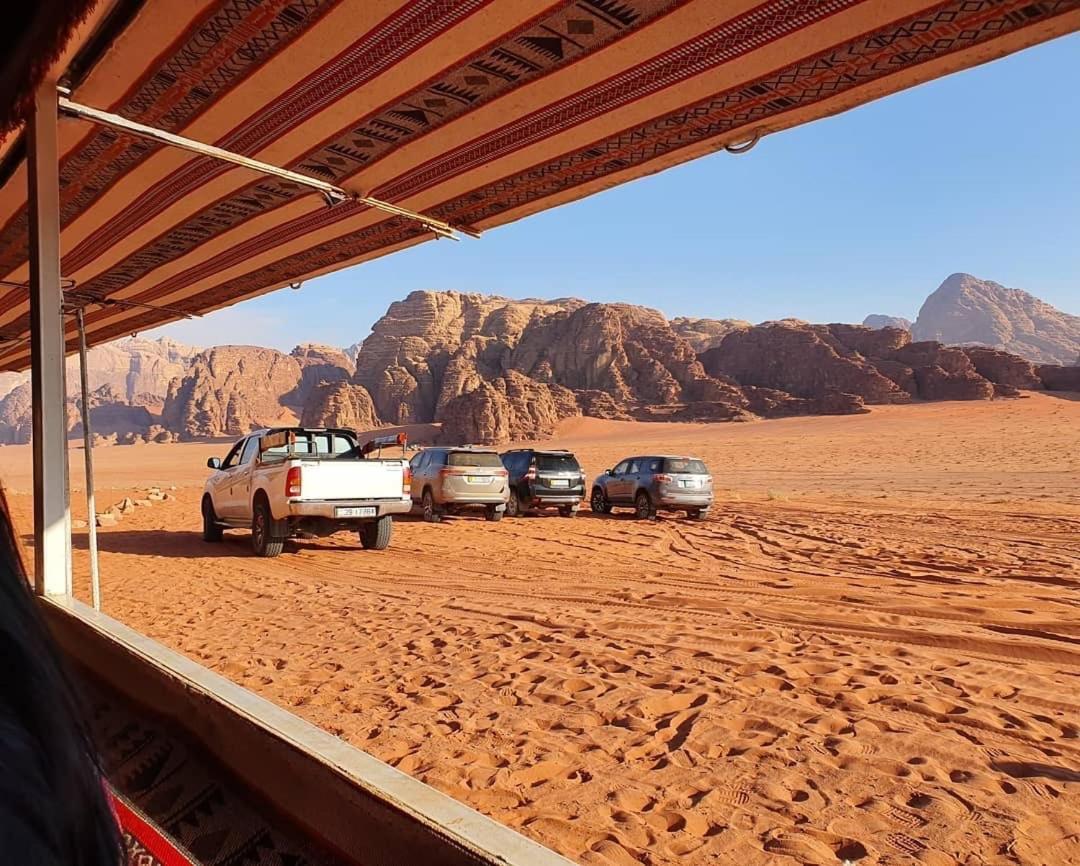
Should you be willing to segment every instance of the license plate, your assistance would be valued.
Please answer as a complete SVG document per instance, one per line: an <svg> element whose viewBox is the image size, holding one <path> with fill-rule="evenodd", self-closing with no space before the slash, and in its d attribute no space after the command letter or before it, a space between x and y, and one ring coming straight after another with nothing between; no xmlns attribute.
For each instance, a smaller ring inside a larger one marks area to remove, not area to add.
<svg viewBox="0 0 1080 866"><path fill-rule="evenodd" d="M377 508L372 506L370 507L339 507L335 508L335 516L338 518L353 518L374 517L377 513Z"/></svg>
<svg viewBox="0 0 1080 866"><path fill-rule="evenodd" d="M467 476L466 479L467 483L472 484L487 484L491 482L492 478L487 476Z"/></svg>
<svg viewBox="0 0 1080 866"><path fill-rule="evenodd" d="M696 480L682 480L680 483L683 488L695 488L699 486L699 482Z"/></svg>
<svg viewBox="0 0 1080 866"><path fill-rule="evenodd" d="M553 479L549 482L551 487L556 488L569 488L569 479Z"/></svg>

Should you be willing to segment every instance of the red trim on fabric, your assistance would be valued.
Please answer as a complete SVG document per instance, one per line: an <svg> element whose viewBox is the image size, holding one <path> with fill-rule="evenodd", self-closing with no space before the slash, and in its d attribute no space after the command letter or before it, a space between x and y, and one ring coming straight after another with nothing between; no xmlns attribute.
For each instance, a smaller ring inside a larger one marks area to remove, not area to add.
<svg viewBox="0 0 1080 866"><path fill-rule="evenodd" d="M151 823L132 808L116 792L110 792L113 806L121 827L130 833L155 857L165 866L197 866L192 860L178 850L174 843L163 834Z"/></svg>

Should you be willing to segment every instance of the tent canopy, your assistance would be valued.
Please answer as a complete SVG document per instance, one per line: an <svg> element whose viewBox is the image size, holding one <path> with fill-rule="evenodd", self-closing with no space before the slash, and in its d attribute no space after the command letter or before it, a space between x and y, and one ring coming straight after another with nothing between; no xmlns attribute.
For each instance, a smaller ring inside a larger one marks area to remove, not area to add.
<svg viewBox="0 0 1080 866"><path fill-rule="evenodd" d="M460 228L485 230L687 160L830 114L1080 28L1080 0L728 0L573 0L553 3L500 0L103 0L76 32L54 77L71 88L71 100L418 211ZM85 308L90 345L217 308L434 238L423 224L350 200L333 204L306 187L79 119L63 117L59 125L62 272L73 295ZM11 135L0 148L0 370L29 367L29 301L24 284L29 278L26 149ZM67 348L77 345L72 323Z"/></svg>

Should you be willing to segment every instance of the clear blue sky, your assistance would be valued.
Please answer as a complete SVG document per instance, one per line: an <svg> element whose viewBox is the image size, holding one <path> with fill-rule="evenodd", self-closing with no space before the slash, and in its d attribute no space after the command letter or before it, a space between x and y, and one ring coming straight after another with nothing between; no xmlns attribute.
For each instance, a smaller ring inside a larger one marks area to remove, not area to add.
<svg viewBox="0 0 1080 866"><path fill-rule="evenodd" d="M389 303L416 289L453 289L525 297L575 296L598 301L624 301L657 307L670 316L736 317L754 322L791 316L814 321L861 321L868 312L914 317L923 299L950 273L964 271L1033 293L1069 313L1080 314L1080 33L885 99L841 115L768 137L747 155L708 157L486 233L481 240L430 243L309 282L299 293L285 290L162 331L196 346L243 342L289 349L298 342L314 341L343 346L362 340Z"/></svg>

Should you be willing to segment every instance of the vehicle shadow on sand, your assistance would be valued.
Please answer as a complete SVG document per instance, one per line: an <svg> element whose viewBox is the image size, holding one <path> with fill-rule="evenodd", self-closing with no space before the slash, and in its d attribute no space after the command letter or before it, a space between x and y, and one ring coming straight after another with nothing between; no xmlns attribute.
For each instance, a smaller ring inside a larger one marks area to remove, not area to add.
<svg viewBox="0 0 1080 866"><path fill-rule="evenodd" d="M203 541L199 531L176 531L147 529L101 532L97 535L99 552L105 553L188 559L207 559L240 556L253 556L249 532L241 532L234 534L226 533L221 543L208 543ZM73 534L72 544L74 550L88 551L88 537L85 533Z"/></svg>

